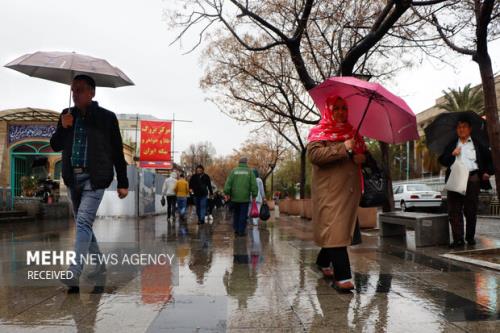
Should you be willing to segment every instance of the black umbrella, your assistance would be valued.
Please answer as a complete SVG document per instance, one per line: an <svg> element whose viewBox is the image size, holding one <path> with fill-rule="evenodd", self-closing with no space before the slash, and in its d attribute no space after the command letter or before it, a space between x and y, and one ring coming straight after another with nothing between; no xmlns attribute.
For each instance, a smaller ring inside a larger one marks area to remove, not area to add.
<svg viewBox="0 0 500 333"><path fill-rule="evenodd" d="M475 112L468 111L466 112L455 112L443 113L437 116L435 120L428 126L424 129L426 137L426 141L428 148L436 154L441 155L446 147L453 141L457 141L458 137L456 132L456 128L459 121L466 120L472 125L472 135L473 140L477 141L489 147L489 143L485 120Z"/></svg>

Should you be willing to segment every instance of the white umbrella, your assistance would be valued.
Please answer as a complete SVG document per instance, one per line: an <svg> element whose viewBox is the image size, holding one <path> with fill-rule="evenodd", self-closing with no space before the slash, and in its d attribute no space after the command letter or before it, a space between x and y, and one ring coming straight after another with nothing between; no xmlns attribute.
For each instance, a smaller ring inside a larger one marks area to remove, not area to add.
<svg viewBox="0 0 500 333"><path fill-rule="evenodd" d="M73 79L76 75L83 74L90 76L95 80L97 86L104 87L112 87L114 88L123 86L134 85L131 79L126 76L122 71L105 60L71 52L35 52L35 53L23 55L4 66L31 76L71 85Z"/></svg>

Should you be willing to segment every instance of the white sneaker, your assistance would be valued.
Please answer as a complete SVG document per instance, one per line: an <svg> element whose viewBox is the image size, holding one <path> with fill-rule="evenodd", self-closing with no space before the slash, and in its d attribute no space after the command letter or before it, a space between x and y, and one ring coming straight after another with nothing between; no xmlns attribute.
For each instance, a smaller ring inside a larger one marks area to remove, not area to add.
<svg viewBox="0 0 500 333"><path fill-rule="evenodd" d="M212 222L214 220L213 215L209 215L209 218Z"/></svg>

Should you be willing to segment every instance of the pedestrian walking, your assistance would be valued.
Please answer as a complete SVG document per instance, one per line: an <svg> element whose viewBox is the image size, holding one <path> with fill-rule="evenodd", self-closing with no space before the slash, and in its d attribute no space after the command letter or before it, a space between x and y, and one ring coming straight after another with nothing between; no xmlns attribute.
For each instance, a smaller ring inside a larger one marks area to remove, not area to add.
<svg viewBox="0 0 500 333"><path fill-rule="evenodd" d="M162 190L162 195L165 195L167 199L167 221L175 221L175 215L177 199L176 192L177 176L176 172L172 172L169 176L164 182Z"/></svg>
<svg viewBox="0 0 500 333"><path fill-rule="evenodd" d="M445 180L447 181L450 176L452 166L456 160L460 160L464 164L468 171L468 175L467 186L465 195L452 191L448 191L447 196L448 213L450 224L452 229L453 241L449 246L453 248L464 246L464 214L466 223L465 239L469 245L476 245L475 234L477 216L478 200L480 189L492 189L489 181L490 175L494 175L494 169L490 147L471 136L472 132L471 121L465 116L458 120L456 127L456 131L457 137L451 141L439 158L439 162L447 168Z"/></svg>
<svg viewBox="0 0 500 333"><path fill-rule="evenodd" d="M266 202L266 198L265 194L264 185L262 179L261 179L257 169L252 170L255 176L257 185L258 191L257 197L255 199L259 213L263 202ZM260 217L253 217L255 218L250 218L252 219L252 223L254 226L258 226L259 218ZM251 208L251 206L250 205L249 208L249 212Z"/></svg>
<svg viewBox="0 0 500 333"><path fill-rule="evenodd" d="M215 195L210 195L207 200L207 208L206 217L206 221L210 221L213 222L213 213L215 206ZM215 193L215 189L214 187L212 188L213 192L211 193Z"/></svg>
<svg viewBox="0 0 500 333"><path fill-rule="evenodd" d="M220 191L216 191L214 197L214 201L216 209L218 210L224 207L225 202L224 201L224 197L221 193Z"/></svg>
<svg viewBox="0 0 500 333"><path fill-rule="evenodd" d="M196 172L191 178L189 184L190 190L193 194L194 204L195 202L197 216L198 220L198 224L204 224L206 214L208 194L213 195L213 191L210 177L204 172L204 168L201 164L196 167Z"/></svg>
<svg viewBox="0 0 500 333"><path fill-rule="evenodd" d="M76 239L75 243L76 263L69 266L68 278L60 280L69 288L71 292L79 290L79 279L83 269L83 259L88 254L101 255L93 229L93 224L105 190L113 180L115 170L117 179L117 192L120 199L126 198L128 191L127 164L124 157L122 140L117 118L114 113L99 106L98 102L93 101L96 86L94 79L86 75L77 75L73 80L71 87L73 99L75 107L63 110L58 122L57 128L50 141L52 149L56 152L62 151L62 177L69 190L76 226ZM88 277L97 277L107 270L104 264L98 264Z"/></svg>
<svg viewBox="0 0 500 333"><path fill-rule="evenodd" d="M310 131L308 138L307 154L312 164L312 180L311 189L313 213L313 223L314 239L317 245L321 247L316 263L325 276L334 278L333 287L341 291L354 290L347 247L351 244L357 217L357 211L362 192L360 166L366 159L366 147L363 139L347 121L349 111L345 100L336 96L331 96L326 101L319 124Z"/></svg>
<svg viewBox="0 0 500 333"><path fill-rule="evenodd" d="M256 198L258 194L258 189L256 179L254 174L248 166L248 160L246 157L242 157L239 161L239 165L234 169L231 172L225 183L224 191L231 201L233 213L233 226L235 234L239 236L245 236L246 227L249 209L249 204L252 198Z"/></svg>
<svg viewBox="0 0 500 333"><path fill-rule="evenodd" d="M185 221L186 217L186 212L189 193L189 185L185 178L185 177L184 173L180 173L180 177L175 186L175 190L177 201L177 207L180 219Z"/></svg>

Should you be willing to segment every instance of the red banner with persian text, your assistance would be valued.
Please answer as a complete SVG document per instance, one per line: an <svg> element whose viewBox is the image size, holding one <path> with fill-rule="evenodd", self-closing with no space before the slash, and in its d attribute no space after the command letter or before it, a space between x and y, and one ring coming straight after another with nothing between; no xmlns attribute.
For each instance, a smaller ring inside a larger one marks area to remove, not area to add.
<svg viewBox="0 0 500 333"><path fill-rule="evenodd" d="M150 121L141 121L141 133L140 156L140 161L155 162L164 162L171 161L171 142L172 122Z"/></svg>

